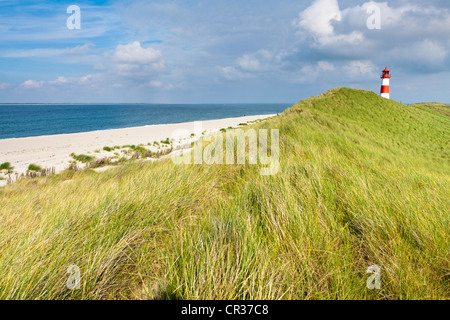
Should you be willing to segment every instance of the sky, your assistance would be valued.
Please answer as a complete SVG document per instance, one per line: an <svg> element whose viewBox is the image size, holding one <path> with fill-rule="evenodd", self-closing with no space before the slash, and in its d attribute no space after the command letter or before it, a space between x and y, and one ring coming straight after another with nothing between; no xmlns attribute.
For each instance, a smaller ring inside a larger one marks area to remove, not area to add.
<svg viewBox="0 0 450 320"><path fill-rule="evenodd" d="M339 0L261 0L148 1L137 0L115 1L27 1L0 0L0 103L109 103L293 103L336 87L349 87L380 92L380 72L387 66L391 71L391 99L405 103L436 101L450 103L450 0L419 1L415 0L369 1ZM72 4L80 8L79 20L73 11L68 9Z"/></svg>

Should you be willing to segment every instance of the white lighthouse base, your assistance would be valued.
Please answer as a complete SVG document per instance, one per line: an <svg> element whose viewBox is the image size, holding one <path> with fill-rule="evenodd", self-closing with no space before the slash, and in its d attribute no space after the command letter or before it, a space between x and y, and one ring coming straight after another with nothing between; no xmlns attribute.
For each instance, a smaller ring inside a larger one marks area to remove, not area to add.
<svg viewBox="0 0 450 320"><path fill-rule="evenodd" d="M381 97L388 99L390 99L390 94L388 93L381 93Z"/></svg>

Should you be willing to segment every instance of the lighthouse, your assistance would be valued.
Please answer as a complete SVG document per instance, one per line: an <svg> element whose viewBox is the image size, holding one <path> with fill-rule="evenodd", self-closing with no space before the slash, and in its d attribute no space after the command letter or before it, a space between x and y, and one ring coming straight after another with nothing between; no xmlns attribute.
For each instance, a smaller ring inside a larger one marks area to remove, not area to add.
<svg viewBox="0 0 450 320"><path fill-rule="evenodd" d="M380 92L382 97L389 99L390 99L389 82L391 77L390 72L391 71L386 68L382 71L382 75L379 77L382 79L381 90Z"/></svg>

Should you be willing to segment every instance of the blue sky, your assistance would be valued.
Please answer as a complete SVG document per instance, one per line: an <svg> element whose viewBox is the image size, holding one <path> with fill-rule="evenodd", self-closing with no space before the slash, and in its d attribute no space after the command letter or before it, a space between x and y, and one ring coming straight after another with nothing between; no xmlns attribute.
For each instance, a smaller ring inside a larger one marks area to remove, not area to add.
<svg viewBox="0 0 450 320"><path fill-rule="evenodd" d="M393 0L384 2L344 0L239 0L169 1L20 1L0 0L0 103L45 102L83 103L88 102L208 103L238 102L294 102L339 86L346 86L379 92L381 71L387 65L392 71L391 98L401 102L438 101L450 103L450 0L416 1ZM66 12L68 5L79 5L81 12L81 29L68 30L66 22L70 15ZM368 20L381 22L376 28L368 28ZM376 11L367 11L375 6L379 11L379 20L373 20Z"/></svg>

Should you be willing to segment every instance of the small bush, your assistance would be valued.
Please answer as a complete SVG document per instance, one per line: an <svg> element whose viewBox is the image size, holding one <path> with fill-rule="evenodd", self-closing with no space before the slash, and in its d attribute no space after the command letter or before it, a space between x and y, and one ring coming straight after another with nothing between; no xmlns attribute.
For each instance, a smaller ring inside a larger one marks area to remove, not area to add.
<svg viewBox="0 0 450 320"><path fill-rule="evenodd" d="M0 166L0 170L8 170L12 169L12 168L9 162L4 162L6 163L2 163Z"/></svg>
<svg viewBox="0 0 450 320"><path fill-rule="evenodd" d="M109 152L111 152L113 149L107 146L106 146L102 148L104 149L102 150Z"/></svg>
<svg viewBox="0 0 450 320"><path fill-rule="evenodd" d="M71 162L68 168L70 170L74 171L78 171L79 169L78 164L77 166L76 162L73 162L72 164Z"/></svg>
<svg viewBox="0 0 450 320"><path fill-rule="evenodd" d="M165 139L167 140L161 140L161 143L164 144L168 145L171 144L170 139L168 138Z"/></svg>
<svg viewBox="0 0 450 320"><path fill-rule="evenodd" d="M28 167L28 171L35 171L37 172L42 170L43 169L39 166L35 164L30 164Z"/></svg>
<svg viewBox="0 0 450 320"><path fill-rule="evenodd" d="M112 164L110 158L103 158L101 159L95 159L88 163L87 167L90 168L97 168Z"/></svg>
<svg viewBox="0 0 450 320"><path fill-rule="evenodd" d="M83 163L87 163L92 161L94 158L94 157L86 155L81 154L79 155L74 154L76 153L72 153L71 155L74 160L79 161Z"/></svg>

